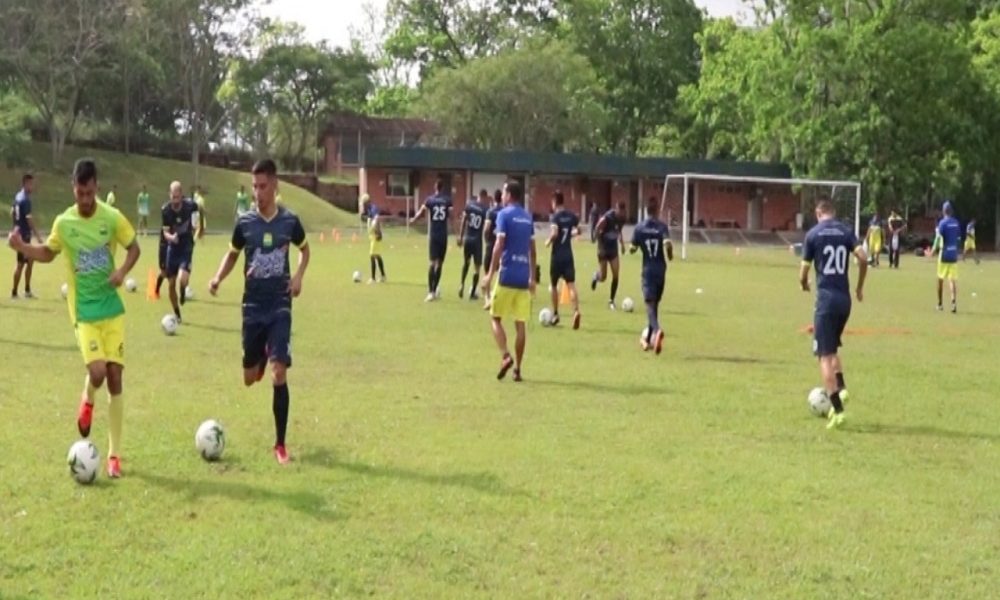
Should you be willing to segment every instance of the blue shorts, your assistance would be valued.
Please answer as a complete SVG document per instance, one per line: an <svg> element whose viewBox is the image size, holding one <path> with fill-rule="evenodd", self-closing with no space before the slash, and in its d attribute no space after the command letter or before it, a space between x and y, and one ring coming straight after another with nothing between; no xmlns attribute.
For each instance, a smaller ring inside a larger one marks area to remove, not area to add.
<svg viewBox="0 0 1000 600"><path fill-rule="evenodd" d="M443 261L446 255L448 243L446 238L443 239L429 238L429 257L431 261Z"/></svg>
<svg viewBox="0 0 1000 600"><path fill-rule="evenodd" d="M551 284L553 287L557 285L560 279L568 283L575 283L575 265L572 257L567 257L557 258L553 257L550 267L550 274Z"/></svg>
<svg viewBox="0 0 1000 600"><path fill-rule="evenodd" d="M665 289L665 277L644 277L642 279L642 290L644 302L652 302L659 303L662 299Z"/></svg>
<svg viewBox="0 0 1000 600"><path fill-rule="evenodd" d="M185 248L174 245L168 244L166 254L165 271L168 278L176 277L181 270L191 273L193 248Z"/></svg>
<svg viewBox="0 0 1000 600"><path fill-rule="evenodd" d="M244 319L242 327L243 367L247 369L265 364L269 361L281 363L290 368L292 364L290 342L292 321L290 308L284 308L275 312L267 318Z"/></svg>
<svg viewBox="0 0 1000 600"><path fill-rule="evenodd" d="M850 316L850 305L846 309L830 310L821 312L817 311L814 316L814 329L813 352L815 356L820 357L836 355L842 344L842 336Z"/></svg>

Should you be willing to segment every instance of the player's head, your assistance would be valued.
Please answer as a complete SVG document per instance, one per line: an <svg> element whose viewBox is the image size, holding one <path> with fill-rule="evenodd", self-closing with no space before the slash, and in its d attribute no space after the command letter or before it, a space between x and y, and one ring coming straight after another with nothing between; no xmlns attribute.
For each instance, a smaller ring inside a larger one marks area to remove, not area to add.
<svg viewBox="0 0 1000 600"><path fill-rule="evenodd" d="M626 206L624 202L619 202L614 205L614 210L617 215L624 215L626 211Z"/></svg>
<svg viewBox="0 0 1000 600"><path fill-rule="evenodd" d="M494 204L498 206L502 204L503 198L503 192L501 189L497 189L494 191L493 198Z"/></svg>
<svg viewBox="0 0 1000 600"><path fill-rule="evenodd" d="M831 219L836 216L836 211L832 202L828 196L822 195L817 200L815 212L817 220L821 221Z"/></svg>
<svg viewBox="0 0 1000 600"><path fill-rule="evenodd" d="M169 187L169 195L171 204L175 205L179 205L183 199L183 191L182 184L178 181L173 181Z"/></svg>
<svg viewBox="0 0 1000 600"><path fill-rule="evenodd" d="M29 194L33 192L34 178L31 173L25 173L22 177L22 189Z"/></svg>
<svg viewBox="0 0 1000 600"><path fill-rule="evenodd" d="M240 192L243 193L245 192L245 185L240 185Z"/></svg>
<svg viewBox="0 0 1000 600"><path fill-rule="evenodd" d="M270 205L274 203L277 191L277 167L273 160L269 159L262 159L255 163L251 169L252 177L252 188L255 199L259 207L267 209Z"/></svg>
<svg viewBox="0 0 1000 600"><path fill-rule="evenodd" d="M659 204L656 198L651 196L647 199L646 206L646 210L648 217L652 218L657 216L659 211Z"/></svg>
<svg viewBox="0 0 1000 600"><path fill-rule="evenodd" d="M950 201L945 201L943 205L942 210L944 216L949 217L953 216L954 211L952 205Z"/></svg>
<svg viewBox="0 0 1000 600"><path fill-rule="evenodd" d="M553 195L552 202L553 210L558 210L562 208L565 204L564 195L561 191L556 191Z"/></svg>
<svg viewBox="0 0 1000 600"><path fill-rule="evenodd" d="M147 185L145 184L143 184L141 189L142 189L143 192L146 192L147 190Z"/></svg>
<svg viewBox="0 0 1000 600"><path fill-rule="evenodd" d="M479 191L478 197L479 203L488 203L490 198L488 191L484 188Z"/></svg>
<svg viewBox="0 0 1000 600"><path fill-rule="evenodd" d="M75 163L72 178L74 196L79 212L86 217L93 213L96 207L96 197L98 186L96 165L92 159L82 158Z"/></svg>
<svg viewBox="0 0 1000 600"><path fill-rule="evenodd" d="M505 183L503 200L505 205L515 203L519 204L522 202L523 194L520 184L515 181Z"/></svg>
<svg viewBox="0 0 1000 600"><path fill-rule="evenodd" d="M435 184L434 188L436 193L440 194L443 192L445 184L444 180L442 178L438 178L435 182Z"/></svg>

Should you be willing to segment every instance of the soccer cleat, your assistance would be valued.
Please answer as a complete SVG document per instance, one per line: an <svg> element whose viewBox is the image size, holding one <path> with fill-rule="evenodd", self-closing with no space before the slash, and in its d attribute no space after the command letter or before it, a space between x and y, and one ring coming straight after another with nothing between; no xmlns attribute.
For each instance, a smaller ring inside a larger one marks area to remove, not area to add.
<svg viewBox="0 0 1000 600"><path fill-rule="evenodd" d="M503 380L507 374L507 372L514 366L514 361L512 357L507 353L502 360L500 368L497 375L497 380Z"/></svg>
<svg viewBox="0 0 1000 600"><path fill-rule="evenodd" d="M662 351L664 338L664 333L662 329L658 330L654 337L654 342L655 354L659 355Z"/></svg>
<svg viewBox="0 0 1000 600"><path fill-rule="evenodd" d="M560 320L558 313L554 313L552 318L550 322L550 326L556 326L559 324Z"/></svg>
<svg viewBox="0 0 1000 600"><path fill-rule="evenodd" d="M845 412L838 413L832 410L829 413L827 429L836 429L840 427L845 423L846 419Z"/></svg>
<svg viewBox="0 0 1000 600"><path fill-rule="evenodd" d="M943 311L943 305L939 304L938 304L936 308L936 310L940 312Z"/></svg>
<svg viewBox="0 0 1000 600"><path fill-rule="evenodd" d="M592 291L596 291L598 280L596 276L592 279L591 283L591 287Z"/></svg>
<svg viewBox="0 0 1000 600"><path fill-rule="evenodd" d="M29 290L27 290L24 294L24 298L29 299L34 299L37 297Z"/></svg>
<svg viewBox="0 0 1000 600"><path fill-rule="evenodd" d="M957 305L956 303L952 303L951 312L953 314L957 314Z"/></svg>
<svg viewBox="0 0 1000 600"><path fill-rule="evenodd" d="M458 296L460 299L464 298L464 286L462 287L460 287L458 292Z"/></svg>
<svg viewBox="0 0 1000 600"><path fill-rule="evenodd" d="M278 463L283 465L288 463L291 460L284 445L275 445L273 450L276 459Z"/></svg>
<svg viewBox="0 0 1000 600"><path fill-rule="evenodd" d="M839 397L843 405L846 406L850 396L849 395L848 391L845 389L841 389L839 392Z"/></svg>
<svg viewBox="0 0 1000 600"><path fill-rule="evenodd" d="M121 468L120 461L119 457L115 456L110 456L107 463L107 472L109 478L121 478Z"/></svg>
<svg viewBox="0 0 1000 600"><path fill-rule="evenodd" d="M475 301L479 300L479 295L475 290L473 287L473 289L470 293L469 300L471 301Z"/></svg>
<svg viewBox="0 0 1000 600"><path fill-rule="evenodd" d="M376 279L372 278L367 281L367 285L371 285L376 283Z"/></svg>
<svg viewBox="0 0 1000 600"><path fill-rule="evenodd" d="M577 331L580 327L581 321L581 315L579 311L574 312L573 325L573 329Z"/></svg>
<svg viewBox="0 0 1000 600"><path fill-rule="evenodd" d="M516 369L514 370L513 381L516 382L523 382L523 380L520 369Z"/></svg>
<svg viewBox="0 0 1000 600"><path fill-rule="evenodd" d="M436 299L435 294L432 292L426 296L424 301L428 303L432 302Z"/></svg>
<svg viewBox="0 0 1000 600"><path fill-rule="evenodd" d="M14 292L11 296L11 300L13 300L15 301L19 299L19 296L15 293Z"/></svg>
<svg viewBox="0 0 1000 600"><path fill-rule="evenodd" d="M385 276L381 276L379 279L379 282L382 283L386 283L386 278Z"/></svg>
<svg viewBox="0 0 1000 600"><path fill-rule="evenodd" d="M611 300L608 305L609 306L609 310L614 311L616 311L616 307L614 302L615 301Z"/></svg>
<svg viewBox="0 0 1000 600"><path fill-rule="evenodd" d="M84 438L88 437L91 429L93 410L93 405L88 403L84 394L81 401L78 411L78 417L77 424L80 435Z"/></svg>
<svg viewBox="0 0 1000 600"><path fill-rule="evenodd" d="M441 294L440 288L437 288L434 293L435 299L441 299L442 295Z"/></svg>

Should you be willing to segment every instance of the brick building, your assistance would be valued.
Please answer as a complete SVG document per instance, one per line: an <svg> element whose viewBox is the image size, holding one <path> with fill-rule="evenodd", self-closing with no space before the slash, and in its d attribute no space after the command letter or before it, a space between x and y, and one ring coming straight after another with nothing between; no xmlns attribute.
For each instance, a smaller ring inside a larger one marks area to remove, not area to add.
<svg viewBox="0 0 1000 600"><path fill-rule="evenodd" d="M319 171L340 174L345 171L352 171L360 166L361 158L369 149L380 148L406 148L424 143L437 129L434 123L420 119L386 118L369 117L354 113L339 113L331 116L319 137L319 143L324 152Z"/></svg>

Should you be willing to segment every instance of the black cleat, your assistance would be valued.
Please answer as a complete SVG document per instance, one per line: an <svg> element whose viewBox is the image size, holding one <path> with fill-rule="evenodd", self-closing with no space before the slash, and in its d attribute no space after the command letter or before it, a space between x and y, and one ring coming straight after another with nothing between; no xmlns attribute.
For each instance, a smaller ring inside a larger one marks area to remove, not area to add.
<svg viewBox="0 0 1000 600"><path fill-rule="evenodd" d="M507 373L514 365L514 360L508 353L502 360L500 369L497 375L497 380L502 380L506 377Z"/></svg>

